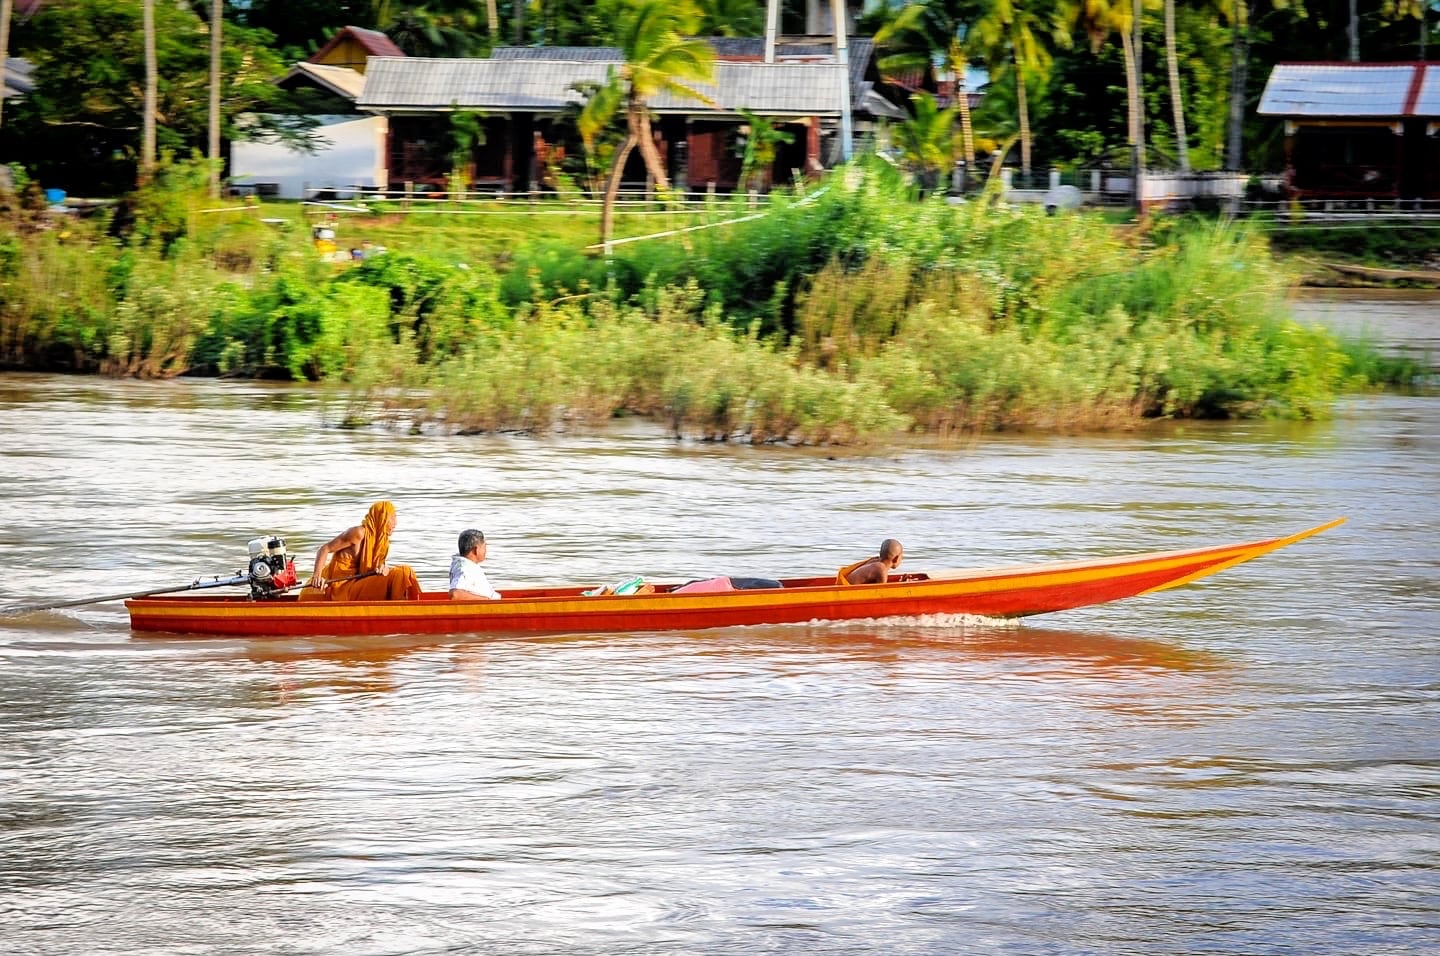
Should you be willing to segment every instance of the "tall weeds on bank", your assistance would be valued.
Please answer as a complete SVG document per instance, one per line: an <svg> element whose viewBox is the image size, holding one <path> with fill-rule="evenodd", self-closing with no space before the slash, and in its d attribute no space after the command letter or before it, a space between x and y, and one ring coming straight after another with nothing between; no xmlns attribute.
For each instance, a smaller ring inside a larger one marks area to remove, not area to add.
<svg viewBox="0 0 1440 956"><path fill-rule="evenodd" d="M346 268L320 261L300 231L276 229L248 213L205 213L203 167L181 165L102 227L11 217L0 245L0 363L154 377L185 373L287 377L331 382L348 424L382 419L420 429L540 431L632 414L654 417L683 434L718 440L862 443L910 429L944 436L1003 428L1088 429L1129 427L1154 416L1323 416L1340 390L1367 386L1383 369L1369 350L1286 318L1287 277L1275 266L1259 236L1237 226L1163 218L1150 228L1116 227L1088 214L1047 217L1039 209L921 200L884 164L857 164L806 194L783 198L760 220L631 246L610 264L538 237L498 262L394 251Z"/></svg>

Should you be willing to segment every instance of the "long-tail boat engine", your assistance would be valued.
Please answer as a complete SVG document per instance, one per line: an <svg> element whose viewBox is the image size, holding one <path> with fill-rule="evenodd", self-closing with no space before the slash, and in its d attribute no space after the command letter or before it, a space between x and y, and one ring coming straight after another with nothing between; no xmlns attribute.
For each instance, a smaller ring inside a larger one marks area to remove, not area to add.
<svg viewBox="0 0 1440 956"><path fill-rule="evenodd" d="M252 599L261 599L275 596L295 586L298 580L293 559L288 555L284 538L274 535L267 535L250 540L248 547L249 551L248 576Z"/></svg>

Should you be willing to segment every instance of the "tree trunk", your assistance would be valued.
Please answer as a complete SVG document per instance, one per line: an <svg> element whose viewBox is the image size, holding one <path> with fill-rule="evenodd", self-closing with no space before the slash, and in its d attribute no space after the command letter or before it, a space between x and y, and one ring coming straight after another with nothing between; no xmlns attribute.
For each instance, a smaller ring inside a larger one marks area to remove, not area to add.
<svg viewBox="0 0 1440 956"><path fill-rule="evenodd" d="M525 45L525 31L524 22L525 4L526 0L515 0L514 5L514 43L517 47Z"/></svg>
<svg viewBox="0 0 1440 956"><path fill-rule="evenodd" d="M221 59L224 0L211 0L210 33L209 115L208 123L207 154L210 164L210 195L217 199L220 194L220 105Z"/></svg>
<svg viewBox="0 0 1440 956"><path fill-rule="evenodd" d="M648 112L641 103L630 110L631 138L636 140L647 169L654 181L658 192L663 193L669 191L669 181L663 160L655 143Z"/></svg>
<svg viewBox="0 0 1440 956"><path fill-rule="evenodd" d="M1139 101L1140 97L1137 52L1134 47L1132 35L1122 31L1120 35L1122 46L1122 60L1124 68L1127 94L1127 142L1132 151L1132 160L1143 169L1143 145L1141 141L1141 125L1139 121L1141 109Z"/></svg>
<svg viewBox="0 0 1440 956"><path fill-rule="evenodd" d="M0 0L0 73L4 72L8 64L9 40L9 33L12 16L13 0ZM3 121L3 97L0 97L0 121Z"/></svg>
<svg viewBox="0 0 1440 956"><path fill-rule="evenodd" d="M501 29L498 10L498 4L497 0L486 0L487 25L489 34L493 41L498 40Z"/></svg>
<svg viewBox="0 0 1440 956"><path fill-rule="evenodd" d="M1177 161L1181 173L1189 172L1187 135L1184 116L1183 100L1180 82L1176 49L1175 0L1165 0L1164 10L1166 54L1173 115Z"/></svg>
<svg viewBox="0 0 1440 956"><path fill-rule="evenodd" d="M1248 0L1236 0L1236 12L1232 27L1232 51L1228 138L1226 158L1226 170L1239 171L1243 164L1243 131L1244 109L1248 83L1248 67L1250 40L1250 5Z"/></svg>
<svg viewBox="0 0 1440 956"><path fill-rule="evenodd" d="M1142 0L1133 0L1133 20L1134 48L1133 52L1134 70L1134 114L1136 157L1138 169L1143 171L1146 165L1145 126L1145 117L1142 93L1143 45L1142 47L1143 9Z"/></svg>
<svg viewBox="0 0 1440 956"><path fill-rule="evenodd" d="M967 190L975 157L973 126L965 83L965 75L968 62L964 52L958 49L958 44L952 42L952 53L949 66L956 79L956 98L961 127L962 151L965 165L960 190L962 194Z"/></svg>
<svg viewBox="0 0 1440 956"><path fill-rule="evenodd" d="M1349 0L1347 33L1348 39L1348 58L1350 62L1359 62L1360 60L1357 0Z"/></svg>
<svg viewBox="0 0 1440 956"><path fill-rule="evenodd" d="M145 82L143 100L142 138L138 180L140 186L149 185L154 175L156 156L156 124L158 77L154 15L154 0L142 0L142 14Z"/></svg>
<svg viewBox="0 0 1440 956"><path fill-rule="evenodd" d="M1022 175L1028 179L1031 171L1031 141L1026 93L1023 75L1023 70L1017 62L1015 66L1016 74L1017 100L1022 163Z"/></svg>
<svg viewBox="0 0 1440 956"><path fill-rule="evenodd" d="M608 246L613 235L614 217L614 210L626 162L632 150L636 145L635 136L631 133L617 151L614 157L614 163L607 181L602 204L601 231L601 241Z"/></svg>

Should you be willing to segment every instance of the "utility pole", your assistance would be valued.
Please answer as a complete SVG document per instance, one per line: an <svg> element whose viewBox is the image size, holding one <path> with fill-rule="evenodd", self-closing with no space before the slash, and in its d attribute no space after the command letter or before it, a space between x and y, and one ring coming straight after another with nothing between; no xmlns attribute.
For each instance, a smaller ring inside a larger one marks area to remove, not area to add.
<svg viewBox="0 0 1440 956"><path fill-rule="evenodd" d="M223 0L211 0L210 32L209 115L208 120L207 153L210 164L209 178L211 198L220 197L220 132L221 124L220 109L221 97L220 93L223 14Z"/></svg>
<svg viewBox="0 0 1440 956"><path fill-rule="evenodd" d="M3 85L3 75L8 72L8 45L13 6L13 0L0 0L0 85ZM0 96L0 117L3 117L3 96Z"/></svg>
<svg viewBox="0 0 1440 956"><path fill-rule="evenodd" d="M840 88L841 104L841 118L840 141L842 158L846 163L852 158L853 144L850 83L849 78L849 54L848 49L846 0L832 0L833 31L837 62L842 68Z"/></svg>
<svg viewBox="0 0 1440 956"><path fill-rule="evenodd" d="M778 32L780 11L779 12L780 0L767 0L764 42L764 62L772 65L775 61L775 50Z"/></svg>

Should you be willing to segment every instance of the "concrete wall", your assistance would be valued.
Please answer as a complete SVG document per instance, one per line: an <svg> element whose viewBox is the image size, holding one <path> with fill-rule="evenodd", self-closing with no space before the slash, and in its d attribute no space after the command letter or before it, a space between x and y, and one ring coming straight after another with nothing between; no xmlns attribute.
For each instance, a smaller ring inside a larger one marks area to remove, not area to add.
<svg viewBox="0 0 1440 956"><path fill-rule="evenodd" d="M315 117L322 124L316 132L330 143L311 155L272 143L234 142L231 148L230 179L233 186L246 186L268 195L291 199L307 199L306 190L335 187L342 195L350 187L368 187L385 188L387 181L385 161L386 118L378 116L329 115Z"/></svg>

